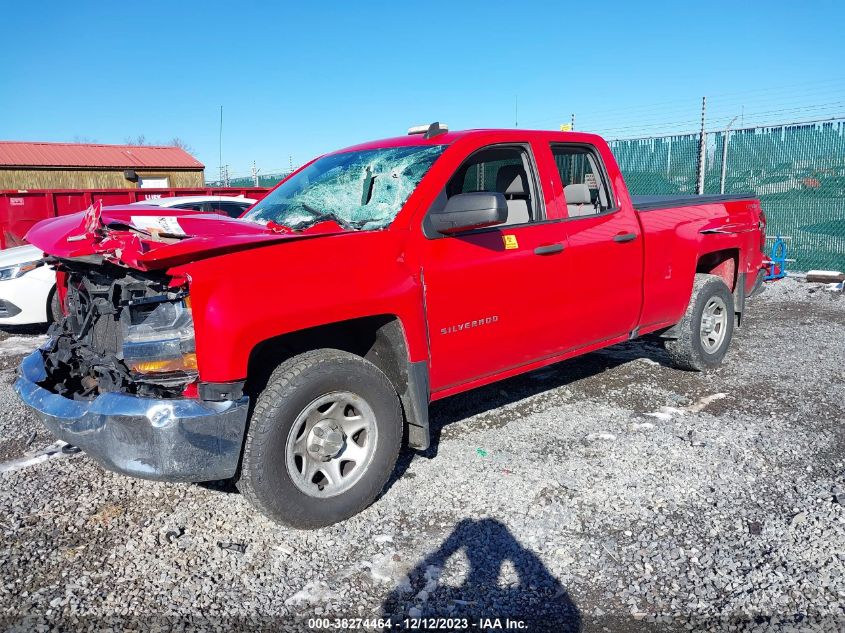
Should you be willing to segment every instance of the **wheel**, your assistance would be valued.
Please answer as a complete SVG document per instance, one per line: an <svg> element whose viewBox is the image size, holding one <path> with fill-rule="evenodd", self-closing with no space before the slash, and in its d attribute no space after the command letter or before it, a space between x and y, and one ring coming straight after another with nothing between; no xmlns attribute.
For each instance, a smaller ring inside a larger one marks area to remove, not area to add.
<svg viewBox="0 0 845 633"><path fill-rule="evenodd" d="M63 315L56 287L54 286L48 295L47 314L47 319L48 325L62 320Z"/></svg>
<svg viewBox="0 0 845 633"><path fill-rule="evenodd" d="M734 327L734 305L732 293L721 277L707 274L696 274L691 299L683 318L673 329L674 338L665 341L665 348L673 364L680 368L699 371L716 367L722 362L732 339Z"/></svg>
<svg viewBox="0 0 845 633"><path fill-rule="evenodd" d="M249 425L237 487L254 505L272 520L297 528L318 528L346 519L369 506L383 488L393 470L400 450L403 428L401 405L396 391L388 379L375 365L360 357L338 350L322 349L304 353L287 360L275 369L262 393L258 396Z"/></svg>

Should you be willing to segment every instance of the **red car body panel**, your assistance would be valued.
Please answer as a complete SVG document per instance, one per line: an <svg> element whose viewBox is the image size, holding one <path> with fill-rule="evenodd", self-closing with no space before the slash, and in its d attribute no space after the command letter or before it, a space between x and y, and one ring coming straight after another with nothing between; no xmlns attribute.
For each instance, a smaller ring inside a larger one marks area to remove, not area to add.
<svg viewBox="0 0 845 633"><path fill-rule="evenodd" d="M221 217L177 215L187 238L165 242L127 231L109 230L107 239L93 237L69 243L66 237L78 234L83 221L79 214L41 222L26 237L52 255L66 258L98 253L116 263L140 269L162 269L189 282L194 317L200 380L211 383L245 379L251 351L263 340L313 327L373 315L394 315L402 324L410 362L428 361L431 400L447 396L677 323L684 313L702 257L717 251L736 250L738 264L720 262L711 272L723 275L732 287L737 273L744 273L745 291L750 291L762 266L760 204L750 199L641 211L635 209L611 150L601 138L590 134L511 130L480 130L442 134L428 140L415 135L359 145L343 151L430 144L447 145L389 227L379 231L350 231L328 222L294 233ZM438 239L427 238L421 229L426 212L451 176L472 152L495 144L519 144L531 149L546 216L539 222L495 227ZM554 144L590 145L600 156L611 186L614 210L594 216L569 218L561 180L549 145ZM128 210L111 210L103 214L104 224L126 222ZM546 257L535 253L536 247L562 245L561 252ZM505 249L503 237L516 240L518 248ZM614 238L634 235L622 243Z"/></svg>

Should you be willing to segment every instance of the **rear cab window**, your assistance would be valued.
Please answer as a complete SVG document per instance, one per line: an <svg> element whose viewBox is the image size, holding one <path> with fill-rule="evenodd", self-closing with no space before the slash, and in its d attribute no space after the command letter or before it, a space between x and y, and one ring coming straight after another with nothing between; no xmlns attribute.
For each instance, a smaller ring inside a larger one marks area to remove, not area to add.
<svg viewBox="0 0 845 633"><path fill-rule="evenodd" d="M568 219L594 216L616 210L615 198L609 184L605 168L596 149L588 145L564 144L552 144L551 149L564 196L566 208L566 215Z"/></svg>
<svg viewBox="0 0 845 633"><path fill-rule="evenodd" d="M192 203L187 203L172 205L168 208L186 210L203 211L203 203L197 202Z"/></svg>
<svg viewBox="0 0 845 633"><path fill-rule="evenodd" d="M241 216L246 209L250 206L249 203L243 203L223 201L223 202L216 201L209 203L209 211L226 215L233 218L237 218Z"/></svg>

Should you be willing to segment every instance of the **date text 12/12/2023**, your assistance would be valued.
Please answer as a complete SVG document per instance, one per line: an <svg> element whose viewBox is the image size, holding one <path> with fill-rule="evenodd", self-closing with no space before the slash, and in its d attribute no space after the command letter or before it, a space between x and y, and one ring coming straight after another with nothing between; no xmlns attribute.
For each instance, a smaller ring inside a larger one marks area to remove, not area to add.
<svg viewBox="0 0 845 633"><path fill-rule="evenodd" d="M312 618L308 620L308 628L314 630L416 630L429 631L433 630L454 631L468 631L527 630L528 625L524 620L518 619L491 617L484 617L476 619L464 618L434 617L411 617L396 621L389 618Z"/></svg>

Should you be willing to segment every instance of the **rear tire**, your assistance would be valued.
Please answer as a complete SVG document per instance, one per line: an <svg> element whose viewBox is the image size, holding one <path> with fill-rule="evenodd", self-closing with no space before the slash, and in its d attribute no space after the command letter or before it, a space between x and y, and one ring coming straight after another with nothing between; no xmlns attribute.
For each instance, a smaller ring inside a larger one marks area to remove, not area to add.
<svg viewBox="0 0 845 633"><path fill-rule="evenodd" d="M358 356L334 349L321 349L304 353L288 359L276 368L256 402L249 425L237 487L252 504L270 519L293 527L309 529L323 527L351 517L369 506L382 490L393 470L400 450L403 430L402 411L397 393L387 377L373 364Z"/></svg>
<svg viewBox="0 0 845 633"><path fill-rule="evenodd" d="M732 293L721 277L708 274L696 274L690 301L684 317L672 330L673 338L665 340L665 348L673 364L677 367L688 370L701 371L719 366L723 360L732 340L735 319Z"/></svg>

